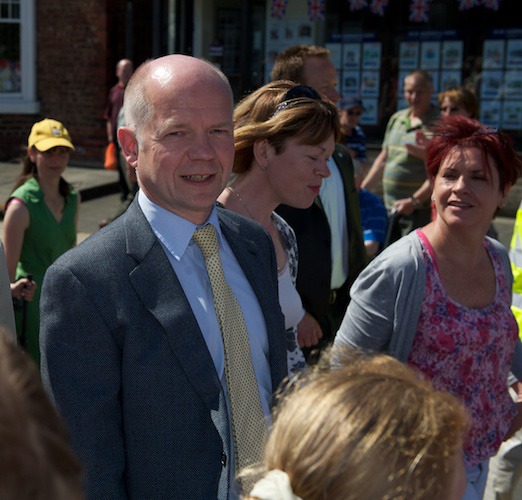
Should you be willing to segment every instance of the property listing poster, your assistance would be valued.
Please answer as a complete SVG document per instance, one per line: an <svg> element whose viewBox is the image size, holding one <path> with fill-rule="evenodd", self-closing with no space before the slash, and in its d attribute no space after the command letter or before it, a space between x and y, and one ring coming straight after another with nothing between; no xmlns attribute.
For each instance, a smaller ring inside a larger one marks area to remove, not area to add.
<svg viewBox="0 0 522 500"><path fill-rule="evenodd" d="M358 96L362 101L365 109L361 117L360 123L364 125L376 125L378 121L378 115L380 91L380 73L382 54L382 47L381 42L377 41L374 34L355 34L351 35L342 35L334 36L335 41L326 44L326 48L330 49L331 59L338 73L338 90L342 97L347 96Z"/></svg>
<svg viewBox="0 0 522 500"><path fill-rule="evenodd" d="M461 85L462 81L463 55L463 41L458 39L456 31L440 31L418 32L408 32L399 45L399 73L397 109L401 109L407 106L404 96L404 78L415 69L422 69L428 71L432 76L434 88L433 103L437 105L437 93L448 88Z"/></svg>
<svg viewBox="0 0 522 500"><path fill-rule="evenodd" d="M282 20L271 18L266 27L266 48L265 52L266 56L265 65L265 82L270 82L270 74L276 58L279 53L291 45L300 44L312 45L314 38L314 23L305 19L301 20Z"/></svg>
<svg viewBox="0 0 522 500"><path fill-rule="evenodd" d="M496 33L497 37L485 40L483 44L482 59L482 71L476 80L479 87L480 105L480 120L489 126L511 130L522 130L522 38L509 38L509 33Z"/></svg>

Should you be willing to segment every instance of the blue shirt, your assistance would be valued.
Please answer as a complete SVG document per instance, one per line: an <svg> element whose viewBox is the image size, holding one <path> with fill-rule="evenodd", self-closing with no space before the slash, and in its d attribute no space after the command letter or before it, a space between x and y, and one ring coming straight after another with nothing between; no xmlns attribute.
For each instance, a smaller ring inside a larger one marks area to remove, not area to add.
<svg viewBox="0 0 522 500"><path fill-rule="evenodd" d="M249 337L253 366L258 384L262 407L265 415L269 416L272 399L272 389L269 359L269 348L265 320L255 294L221 231L215 207L205 224L198 226L179 216L162 208L149 200L141 189L138 195L138 202L144 214L161 243L183 289L197 321L223 386L226 392L226 382L224 370L224 350L221 332L215 311L210 282L202 253L198 246L192 239L195 229L210 223L214 225L217 231L224 274L237 299L242 310Z"/></svg>
<svg viewBox="0 0 522 500"><path fill-rule="evenodd" d="M376 241L380 243L379 247L381 250L385 241L388 222L388 216L382 199L373 193L364 189L360 189L358 194L361 214L361 219L364 241Z"/></svg>

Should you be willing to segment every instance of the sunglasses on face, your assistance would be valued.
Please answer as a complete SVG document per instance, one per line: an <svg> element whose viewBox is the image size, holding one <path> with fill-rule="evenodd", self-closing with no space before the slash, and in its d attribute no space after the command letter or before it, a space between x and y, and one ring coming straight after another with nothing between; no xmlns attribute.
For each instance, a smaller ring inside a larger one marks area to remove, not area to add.
<svg viewBox="0 0 522 500"><path fill-rule="evenodd" d="M456 112L460 109L458 107L454 106L445 106L447 107L442 107L440 108L440 112Z"/></svg>
<svg viewBox="0 0 522 500"><path fill-rule="evenodd" d="M359 116L363 113L360 111L355 111L351 110L347 112L349 114L347 115L354 116Z"/></svg>

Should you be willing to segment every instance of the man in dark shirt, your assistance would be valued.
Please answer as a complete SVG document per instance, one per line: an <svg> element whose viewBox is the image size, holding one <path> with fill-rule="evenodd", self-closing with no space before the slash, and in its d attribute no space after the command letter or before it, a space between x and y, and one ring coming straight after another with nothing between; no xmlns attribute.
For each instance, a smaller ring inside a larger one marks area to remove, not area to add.
<svg viewBox="0 0 522 500"><path fill-rule="evenodd" d="M106 120L107 138L109 143L114 143L116 147L118 162L119 181L121 193L121 201L125 203L130 193L130 189L127 183L125 170L126 166L120 157L120 149L117 137L117 130L118 114L123 105L124 92L128 82L133 72L133 63L128 59L122 59L117 63L116 70L116 74L118 81L110 90L108 96L104 114Z"/></svg>
<svg viewBox="0 0 522 500"><path fill-rule="evenodd" d="M349 288L368 261L363 239L360 210L357 191L355 186L353 162L347 148L337 143L335 152L328 162L331 176L323 180L320 194L309 209L295 209L282 205L276 210L295 230L299 252L297 288L301 296L306 313L298 328L298 338L308 362L314 359L312 352L321 349L331 343L344 316L349 300ZM316 46L296 45L288 48L278 55L271 73L271 80L285 79L310 86L335 104L341 99L337 89L337 74L328 49Z"/></svg>

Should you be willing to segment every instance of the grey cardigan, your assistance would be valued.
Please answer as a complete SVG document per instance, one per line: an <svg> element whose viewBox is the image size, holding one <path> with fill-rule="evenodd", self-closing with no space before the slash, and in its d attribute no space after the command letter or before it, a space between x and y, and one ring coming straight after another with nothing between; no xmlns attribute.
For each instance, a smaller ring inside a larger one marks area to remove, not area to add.
<svg viewBox="0 0 522 500"><path fill-rule="evenodd" d="M335 346L347 345L369 351L386 352L403 362L407 361L414 339L422 305L426 283L424 262L421 244L417 235L413 232L399 240L383 252L365 268L350 290L351 300L340 328L334 342ZM501 243L496 240L488 238L500 255L511 288L513 280L509 258L507 252ZM512 373L522 381L522 343L518 340L515 349L512 366Z"/></svg>

